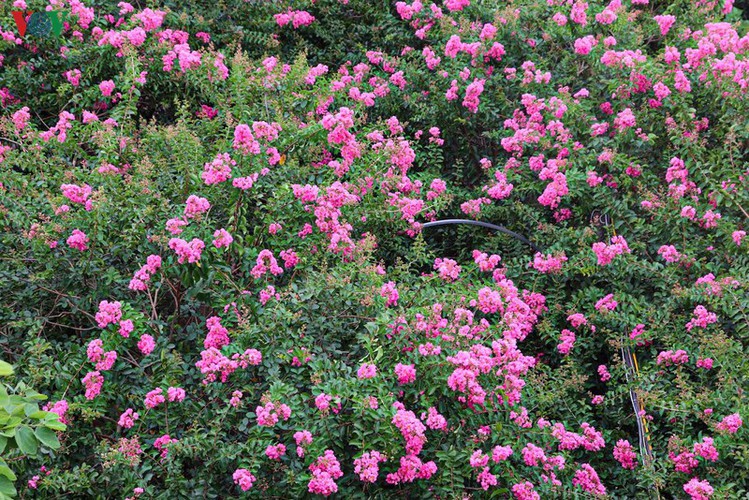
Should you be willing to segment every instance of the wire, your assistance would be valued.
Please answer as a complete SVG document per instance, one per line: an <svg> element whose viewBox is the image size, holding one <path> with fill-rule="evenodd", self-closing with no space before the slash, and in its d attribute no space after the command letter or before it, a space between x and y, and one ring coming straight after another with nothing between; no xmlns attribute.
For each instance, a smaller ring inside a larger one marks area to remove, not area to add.
<svg viewBox="0 0 749 500"><path fill-rule="evenodd" d="M462 219L448 219L446 220L441 220L422 224L422 228L437 227L437 226L448 225L462 224L479 226L495 230L511 236L528 245L537 252L541 252L541 249L525 237L519 234L505 228L505 227L481 221Z"/></svg>

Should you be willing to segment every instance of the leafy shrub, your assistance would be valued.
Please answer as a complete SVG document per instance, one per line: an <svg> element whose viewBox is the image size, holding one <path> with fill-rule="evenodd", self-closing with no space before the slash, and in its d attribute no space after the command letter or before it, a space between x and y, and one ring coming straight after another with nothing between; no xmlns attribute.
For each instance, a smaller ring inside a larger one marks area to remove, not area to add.
<svg viewBox="0 0 749 500"><path fill-rule="evenodd" d="M746 415L749 259L746 250L748 155L746 25L731 4L556 2L524 0L505 5L453 0L437 5L320 0L311 6L300 2L165 2L162 12L106 2L53 4L71 20L59 37L17 36L8 7L1 7L4 72L0 196L1 346L20 373L19 393L33 386L53 399L39 414L43 426L60 431L58 451L35 456L30 444L2 453L31 496L221 497L243 493L277 498L336 493L345 498L487 496L525 498L596 495L739 498L749 489L749 448L741 419ZM532 243L472 226L423 227L425 222L457 217L499 223Z"/></svg>

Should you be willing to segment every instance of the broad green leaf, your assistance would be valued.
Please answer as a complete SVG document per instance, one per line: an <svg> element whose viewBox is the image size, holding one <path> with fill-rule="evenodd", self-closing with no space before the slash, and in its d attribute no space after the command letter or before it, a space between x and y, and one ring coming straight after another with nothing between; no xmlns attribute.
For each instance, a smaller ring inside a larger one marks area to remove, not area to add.
<svg viewBox="0 0 749 500"><path fill-rule="evenodd" d="M9 363L2 361L0 361L0 376L9 376L13 374L13 367Z"/></svg>
<svg viewBox="0 0 749 500"><path fill-rule="evenodd" d="M39 441L45 445L52 449L56 449L60 447L60 444L55 431L52 430L46 427L37 427L34 432Z"/></svg>
<svg viewBox="0 0 749 500"><path fill-rule="evenodd" d="M15 438L19 448L24 454L31 456L35 456L38 450L38 442L32 430L27 425L19 425L16 430L16 434Z"/></svg>
<svg viewBox="0 0 749 500"><path fill-rule="evenodd" d="M10 468L4 463L0 463L0 476L4 476L5 477L11 481L15 481L17 478L16 476Z"/></svg>
<svg viewBox="0 0 749 500"><path fill-rule="evenodd" d="M0 476L0 495L3 495L8 498L12 498L16 496L17 492L12 482L4 476Z"/></svg>
<svg viewBox="0 0 749 500"><path fill-rule="evenodd" d="M62 423L58 420L54 420L50 421L44 422L44 426L45 426L50 429L52 429L58 431L63 431L66 429L66 425Z"/></svg>

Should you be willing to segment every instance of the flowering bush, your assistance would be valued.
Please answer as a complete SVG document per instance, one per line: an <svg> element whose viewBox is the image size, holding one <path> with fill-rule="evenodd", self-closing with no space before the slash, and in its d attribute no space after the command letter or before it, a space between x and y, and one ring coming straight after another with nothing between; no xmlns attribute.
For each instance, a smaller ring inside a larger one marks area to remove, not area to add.
<svg viewBox="0 0 749 500"><path fill-rule="evenodd" d="M642 0L601 2L520 0L499 6L468 0L379 4L357 0L244 2L212 18L192 13L189 1L161 10L111 2L18 0L0 9L3 116L0 120L1 317L4 357L15 365L20 380L51 398L42 417L61 445L51 454L2 446L0 489L14 481L25 497L182 496L261 496L544 497L591 496L745 497L749 489L749 441L746 436L749 327L747 225L749 163L747 29L732 1L663 5ZM67 14L60 36L19 35L10 11L46 9ZM500 223L521 238L473 227L424 228L425 223L448 217Z"/></svg>

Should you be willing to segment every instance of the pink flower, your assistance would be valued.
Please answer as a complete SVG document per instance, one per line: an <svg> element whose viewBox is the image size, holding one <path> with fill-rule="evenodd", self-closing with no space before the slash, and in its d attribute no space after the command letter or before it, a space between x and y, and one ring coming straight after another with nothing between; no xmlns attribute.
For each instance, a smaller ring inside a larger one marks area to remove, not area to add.
<svg viewBox="0 0 749 500"><path fill-rule="evenodd" d="M560 344L557 345L557 350L564 355L568 355L574 345L576 338L575 333L567 329L563 329L560 336Z"/></svg>
<svg viewBox="0 0 749 500"><path fill-rule="evenodd" d="M147 355L151 353L155 349L156 345L153 337L147 334L142 334L137 344L138 349L140 350L143 355Z"/></svg>
<svg viewBox="0 0 749 500"><path fill-rule="evenodd" d="M242 491L247 491L252 488L254 482L257 480L255 476L251 474L247 469L239 469L235 470L232 477L235 484L239 485Z"/></svg>
<svg viewBox="0 0 749 500"><path fill-rule="evenodd" d="M700 481L697 477L693 478L683 486L684 491L690 496L691 500L708 500L712 496L714 489L707 480Z"/></svg>
<svg viewBox="0 0 749 500"><path fill-rule="evenodd" d="M208 349L212 347L218 349L230 343L227 329L221 325L220 318L216 316L213 316L206 319L206 326L208 329L208 333L204 341L204 348Z"/></svg>
<svg viewBox="0 0 749 500"><path fill-rule="evenodd" d="M315 399L315 404L316 408L326 414L330 406L330 402L332 399L332 397L324 393L320 393Z"/></svg>
<svg viewBox="0 0 749 500"><path fill-rule="evenodd" d="M532 483L526 481L522 483L513 484L512 489L513 494L517 500L540 500L540 495L535 491Z"/></svg>
<svg viewBox="0 0 749 500"><path fill-rule="evenodd" d="M614 121L614 128L620 131L623 131L628 128L632 128L636 126L636 122L634 114L630 108L626 108L618 114Z"/></svg>
<svg viewBox="0 0 749 500"><path fill-rule="evenodd" d="M75 69L64 72L65 77L74 87L78 87L80 84L80 79L82 75L81 71L78 69Z"/></svg>
<svg viewBox="0 0 749 500"><path fill-rule="evenodd" d="M693 447L693 451L695 455L699 456L707 460L714 462L719 459L719 455L717 450L714 445L714 440L709 437L703 437L702 442L695 443Z"/></svg>
<svg viewBox="0 0 749 500"><path fill-rule="evenodd" d="M29 107L25 106L17 111L12 115L12 120L17 131L22 131L27 125L31 117L29 111L30 111Z"/></svg>
<svg viewBox="0 0 749 500"><path fill-rule="evenodd" d="M386 307L395 306L399 298L399 295L394 282L390 281L382 286L380 292L381 297L386 298Z"/></svg>
<svg viewBox="0 0 749 500"><path fill-rule="evenodd" d="M617 307L618 303L614 298L614 294L608 294L595 303L595 309L603 313L610 311L613 311Z"/></svg>
<svg viewBox="0 0 749 500"><path fill-rule="evenodd" d="M461 267L454 260L437 258L434 263L434 269L439 271L440 277L444 280L448 281L452 281L457 280L461 271Z"/></svg>
<svg viewBox="0 0 749 500"><path fill-rule="evenodd" d="M416 377L416 372L415 368L413 364L406 365L399 363L395 367L395 372L398 379L398 382L401 386L415 381Z"/></svg>
<svg viewBox="0 0 749 500"><path fill-rule="evenodd" d="M658 23L660 30L661 35L664 36L669 32L670 28L675 24L676 18L672 15L658 15L654 16L654 20Z"/></svg>
<svg viewBox="0 0 749 500"><path fill-rule="evenodd" d="M406 442L405 445L407 453L415 455L418 455L426 441L426 437L424 434L426 428L412 411L408 411L403 409L399 409L391 421L400 431Z"/></svg>
<svg viewBox="0 0 749 500"><path fill-rule="evenodd" d="M678 252L676 248L672 245L663 245L658 249L657 253L663 257L667 262L671 263L675 263L680 261L684 256Z"/></svg>
<svg viewBox="0 0 749 500"><path fill-rule="evenodd" d="M99 371L91 371L93 372L88 372L82 381L86 389L85 394L86 399L92 400L100 394L104 379L103 378Z"/></svg>
<svg viewBox="0 0 749 500"><path fill-rule="evenodd" d="M66 242L69 247L76 249L80 251L84 251L88 249L88 244L90 240L85 233L77 229L74 229L71 235L67 238Z"/></svg>
<svg viewBox="0 0 749 500"><path fill-rule="evenodd" d="M625 440L618 440L613 451L614 458L626 469L634 469L637 465L637 457L630 443Z"/></svg>
<svg viewBox="0 0 749 500"><path fill-rule="evenodd" d="M376 451L366 452L360 457L354 460L355 467L354 471L359 477L362 482L373 483L377 481L379 470L378 464L387 460L386 456Z"/></svg>
<svg viewBox="0 0 749 500"><path fill-rule="evenodd" d="M370 379L375 377L377 373L377 369L375 365L367 363L363 363L360 367L357 372L357 377L360 379Z"/></svg>
<svg viewBox="0 0 749 500"><path fill-rule="evenodd" d="M447 422L445 418L433 407L428 408L428 415L426 420L426 424L430 429L435 430L440 430L447 431ZM422 412L421 418L423 421L425 416Z"/></svg>
<svg viewBox="0 0 749 500"><path fill-rule="evenodd" d="M720 423L716 424L716 429L722 432L732 434L736 433L743 424L743 422L739 413L734 413L723 418L723 419Z"/></svg>
<svg viewBox="0 0 749 500"><path fill-rule="evenodd" d="M289 269L294 267L299 264L300 260L298 256L293 249L288 249L280 252L280 256L284 262L284 268Z"/></svg>
<svg viewBox="0 0 749 500"><path fill-rule="evenodd" d="M593 494L602 496L606 494L606 489L600 480L595 470L588 464L582 464L576 472L572 481L573 485L580 486L585 491Z"/></svg>
<svg viewBox="0 0 749 500"><path fill-rule="evenodd" d="M227 180L231 177L232 167L236 165L236 161L232 159L228 153L219 153L212 161L204 165L204 170L201 176L207 186L223 182Z"/></svg>
<svg viewBox="0 0 749 500"><path fill-rule="evenodd" d="M596 255L598 260L597 263L602 266L610 264L616 256L625 253L630 253L630 250L625 239L619 235L611 238L611 244L607 245L602 242L594 243L592 248Z"/></svg>
<svg viewBox="0 0 749 500"><path fill-rule="evenodd" d="M212 241L213 245L217 248L227 248L233 241L233 237L224 229L222 228L215 231L213 235L215 239Z"/></svg>
<svg viewBox="0 0 749 500"><path fill-rule="evenodd" d="M717 322L717 314L710 312L702 305L698 305L693 312L693 317L686 325L685 324L687 331L691 331L694 327L705 328L710 324L713 324Z"/></svg>
<svg viewBox="0 0 749 500"><path fill-rule="evenodd" d="M316 459L309 467L312 474L312 478L307 486L310 493L316 493L327 497L339 490L334 480L340 478L343 474L338 461L332 450L326 450L324 454Z"/></svg>
<svg viewBox="0 0 749 500"><path fill-rule="evenodd" d="M688 362L688 355L685 350L681 350L673 351L669 350L667 351L663 351L658 354L656 362L659 365L667 366L674 365L679 365L684 364Z"/></svg>
<svg viewBox="0 0 749 500"><path fill-rule="evenodd" d="M103 81L99 84L99 88L101 92L104 97L109 97L112 93L115 88L115 83L111 80L105 80L107 81Z"/></svg>
<svg viewBox="0 0 749 500"><path fill-rule="evenodd" d="M554 256L550 254L544 255L539 252L535 254L533 262L531 264L532 267L540 272L547 274L555 274L561 272L563 263L568 260L564 253Z"/></svg>
<svg viewBox="0 0 749 500"><path fill-rule="evenodd" d="M285 445L281 444L275 445L270 445L265 449L265 454L269 459L279 461L284 454L285 456L286 450Z"/></svg>
<svg viewBox="0 0 749 500"><path fill-rule="evenodd" d="M152 409L165 402L166 400L162 393L164 392L161 388L157 388L147 393L144 404L147 408Z"/></svg>
<svg viewBox="0 0 749 500"><path fill-rule="evenodd" d="M258 426L273 427L279 420L279 418L285 421L289 419L291 414L291 409L286 405L277 403L269 402L262 406L257 406L255 411L257 418Z"/></svg>
<svg viewBox="0 0 749 500"><path fill-rule="evenodd" d="M161 26L166 15L166 12L158 10L154 11L148 7L141 12L132 16L141 22L145 31L153 31L157 29Z"/></svg>
<svg viewBox="0 0 749 500"><path fill-rule="evenodd" d="M170 387L167 389L168 401L171 402L180 402L184 400L186 395L185 390L181 388L175 387Z"/></svg>
<svg viewBox="0 0 749 500"><path fill-rule="evenodd" d="M139 419L139 414L135 412L132 408L128 408L119 418L118 425L126 429L130 429L134 426L134 422Z"/></svg>
<svg viewBox="0 0 749 500"><path fill-rule="evenodd" d="M181 265L186 260L190 263L195 263L200 260L202 252L205 247L205 243L201 240L197 238L193 238L190 242L188 242L180 238L171 238L168 245L178 256L178 261Z"/></svg>
<svg viewBox="0 0 749 500"><path fill-rule="evenodd" d="M732 238L734 242L737 246L741 246L742 241L746 236L746 231L741 230L737 230L732 233Z"/></svg>
<svg viewBox="0 0 749 500"><path fill-rule="evenodd" d="M118 333L124 338L128 338L130 334L134 330L134 326L133 321L128 319L129 320L124 320L120 321Z"/></svg>
<svg viewBox="0 0 749 500"><path fill-rule="evenodd" d="M199 197L195 195L190 195L187 200L185 205L184 214L185 218L193 218L208 211L211 206L207 199Z"/></svg>
<svg viewBox="0 0 749 500"><path fill-rule="evenodd" d="M703 369L708 370L712 369L713 365L713 360L710 358L698 358L696 362L696 366Z"/></svg>
<svg viewBox="0 0 749 500"><path fill-rule="evenodd" d="M99 328L105 328L110 324L119 322L122 316L121 303L117 301L115 302L109 302L105 300L100 302L98 311L95 316L95 319Z"/></svg>

